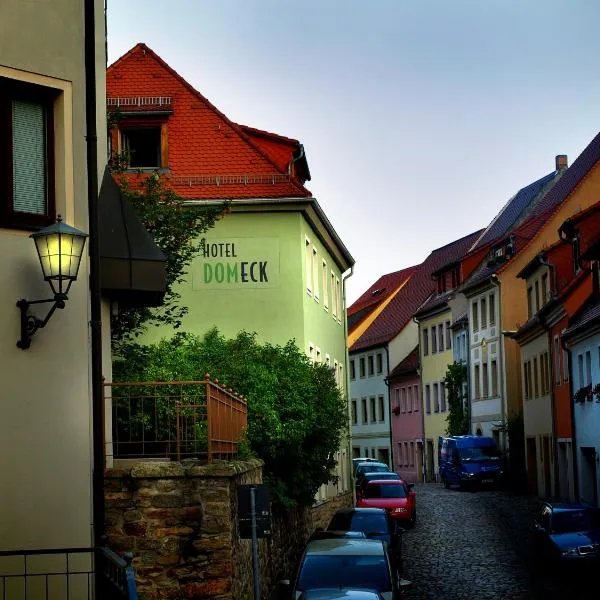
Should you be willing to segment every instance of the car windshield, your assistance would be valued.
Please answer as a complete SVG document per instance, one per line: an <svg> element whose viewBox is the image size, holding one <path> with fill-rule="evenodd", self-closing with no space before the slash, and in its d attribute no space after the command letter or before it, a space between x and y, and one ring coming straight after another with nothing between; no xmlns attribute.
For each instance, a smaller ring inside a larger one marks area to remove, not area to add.
<svg viewBox="0 0 600 600"><path fill-rule="evenodd" d="M365 479L370 480L378 479L382 479L399 480L400 476L396 473L392 472L368 472L364 474Z"/></svg>
<svg viewBox="0 0 600 600"><path fill-rule="evenodd" d="M464 461L472 461L474 462L488 460L496 460L500 457L497 448L493 446L486 446L484 447L480 447L460 448L458 451L460 458Z"/></svg>
<svg viewBox="0 0 600 600"><path fill-rule="evenodd" d="M361 531L369 534L382 533L389 534L389 529L387 519L385 514L382 510L381 512L372 512L366 513L358 512L335 514L328 527L329 530L346 531Z"/></svg>
<svg viewBox="0 0 600 600"><path fill-rule="evenodd" d="M366 465L360 465L358 468L359 471L364 473L365 472L389 472L389 470L386 466L380 465L374 465L368 464Z"/></svg>
<svg viewBox="0 0 600 600"><path fill-rule="evenodd" d="M574 511L555 512L552 517L551 521L552 533L564 533L587 530L600 527L600 523L597 515L591 511L583 510L572 510Z"/></svg>
<svg viewBox="0 0 600 600"><path fill-rule="evenodd" d="M384 484L376 484L370 483L365 490L365 496L368 498L406 498L406 492L404 486L398 483Z"/></svg>
<svg viewBox="0 0 600 600"><path fill-rule="evenodd" d="M373 590L383 592L389 591L392 589L387 562L385 555L375 556L353 556L307 555L300 571L296 590L301 591L319 588L345 588Z"/></svg>

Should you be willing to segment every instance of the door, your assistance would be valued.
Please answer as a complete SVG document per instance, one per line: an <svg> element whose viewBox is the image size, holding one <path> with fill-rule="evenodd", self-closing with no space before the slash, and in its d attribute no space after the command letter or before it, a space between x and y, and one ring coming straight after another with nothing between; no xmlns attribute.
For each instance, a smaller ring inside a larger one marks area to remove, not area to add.
<svg viewBox="0 0 600 600"><path fill-rule="evenodd" d="M527 461L527 472L528 488L531 493L538 495L537 459L536 442L536 437L529 437L526 439Z"/></svg>
<svg viewBox="0 0 600 600"><path fill-rule="evenodd" d="M423 480L423 446L422 442L417 442L416 449L416 455L417 477L417 481L422 482Z"/></svg>
<svg viewBox="0 0 600 600"><path fill-rule="evenodd" d="M542 436L542 453L544 480L544 489L545 497L548 498L552 497L551 480L551 461L550 438L547 436Z"/></svg>
<svg viewBox="0 0 600 600"><path fill-rule="evenodd" d="M434 469L434 445L433 440L427 440L426 469L426 481L431 482L435 482Z"/></svg>
<svg viewBox="0 0 600 600"><path fill-rule="evenodd" d="M597 481L596 458L596 452L594 447L581 447L582 462L581 467L581 487L580 491L582 500L591 504L598 507L598 490Z"/></svg>

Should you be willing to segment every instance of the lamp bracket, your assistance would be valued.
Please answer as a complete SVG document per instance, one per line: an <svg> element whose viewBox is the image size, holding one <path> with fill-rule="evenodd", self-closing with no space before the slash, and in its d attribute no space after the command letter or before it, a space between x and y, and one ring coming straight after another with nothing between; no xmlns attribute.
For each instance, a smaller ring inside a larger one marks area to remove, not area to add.
<svg viewBox="0 0 600 600"><path fill-rule="evenodd" d="M17 342L17 347L24 350L29 348L31 344L31 338L38 329L45 327L56 309L64 309L65 305L65 301L67 298L66 294L57 293L54 298L31 301L24 299L20 299L15 305L20 309L21 315L20 321L21 325L21 337ZM36 304L44 304L46 303L53 303L43 320L38 317L29 313L29 306Z"/></svg>

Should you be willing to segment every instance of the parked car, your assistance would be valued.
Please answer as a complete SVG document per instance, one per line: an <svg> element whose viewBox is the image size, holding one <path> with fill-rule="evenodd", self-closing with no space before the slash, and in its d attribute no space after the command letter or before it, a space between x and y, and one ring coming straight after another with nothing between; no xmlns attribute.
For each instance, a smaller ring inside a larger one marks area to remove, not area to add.
<svg viewBox="0 0 600 600"><path fill-rule="evenodd" d="M368 457L358 457L352 459L353 473L354 474L358 465L359 464L363 462L381 462L374 458Z"/></svg>
<svg viewBox="0 0 600 600"><path fill-rule="evenodd" d="M478 485L490 485L499 483L503 475L502 462L499 450L493 438L489 437L473 435L463 435L459 436L440 437L438 445L438 461L440 478L447 489L452 485L458 485L462 488Z"/></svg>
<svg viewBox="0 0 600 600"><path fill-rule="evenodd" d="M550 563L559 564L600 563L600 510L578 503L542 502L535 517L533 528L535 557L546 565Z"/></svg>
<svg viewBox="0 0 600 600"><path fill-rule="evenodd" d="M383 597L380 593L362 590L312 590L301 593L299 600L383 600Z"/></svg>
<svg viewBox="0 0 600 600"><path fill-rule="evenodd" d="M325 531L334 531L339 532L346 531L361 532L365 534L367 538L380 540L384 543L390 554L392 565L398 577L402 575L402 535L403 529L397 527L396 523L383 508L355 508L341 508L336 511Z"/></svg>
<svg viewBox="0 0 600 600"><path fill-rule="evenodd" d="M416 519L416 493L414 490L414 484L408 484L402 480L382 479L375 479L366 482L361 491L360 497L357 503L357 507L363 507L380 508L385 509L393 520L397 523L401 523L410 526L414 526Z"/></svg>
<svg viewBox="0 0 600 600"><path fill-rule="evenodd" d="M363 492L362 488L366 485L367 482L376 479L396 480L400 480L401 476L397 473L392 471L387 472L379 471L372 472L368 471L360 474L356 481L357 497L359 497Z"/></svg>
<svg viewBox="0 0 600 600"><path fill-rule="evenodd" d="M309 541L303 553L294 582L286 579L279 582L285 587L289 587L292 600L308 599L315 600L345 598L343 593L369 592L380 595L383 600L395 600L399 598L397 585L387 549L382 541L371 539L356 539L341 538L315 540ZM357 600L361 597L356 595L349 597Z"/></svg>
<svg viewBox="0 0 600 600"><path fill-rule="evenodd" d="M385 463L374 461L370 461L368 462L362 462L357 464L354 474L355 486L357 485L357 482L362 475L362 473L369 472L390 472L391 470L387 464Z"/></svg>

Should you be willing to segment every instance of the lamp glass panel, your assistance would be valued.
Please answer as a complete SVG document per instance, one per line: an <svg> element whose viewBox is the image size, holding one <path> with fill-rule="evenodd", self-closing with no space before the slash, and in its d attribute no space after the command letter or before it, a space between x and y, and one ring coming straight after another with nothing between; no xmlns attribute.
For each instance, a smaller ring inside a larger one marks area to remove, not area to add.
<svg viewBox="0 0 600 600"><path fill-rule="evenodd" d="M42 236L35 238L36 245L44 275L45 280L56 279L67 279L74 280L77 276L84 244L85 242L85 237L68 234L53 233L46 236Z"/></svg>

